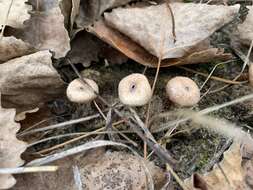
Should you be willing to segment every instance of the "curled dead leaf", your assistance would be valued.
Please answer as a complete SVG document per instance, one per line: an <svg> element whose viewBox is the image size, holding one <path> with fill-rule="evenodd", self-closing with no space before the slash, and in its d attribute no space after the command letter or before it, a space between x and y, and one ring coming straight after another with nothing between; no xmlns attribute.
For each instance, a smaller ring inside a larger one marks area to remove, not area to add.
<svg viewBox="0 0 253 190"><path fill-rule="evenodd" d="M15 109L5 109L0 106L0 168L14 168L22 165L23 161L20 157L20 156L25 150L27 146L25 145L27 144L22 141L21 141L16 138L16 134L20 128L20 125L14 121L15 116L16 112ZM8 174L3 174L5 175L0 175L0 189L7 189L13 186L16 182L16 181L13 176Z"/></svg>
<svg viewBox="0 0 253 190"><path fill-rule="evenodd" d="M126 36L119 32L106 25L104 21L100 20L93 25L89 27L89 31L118 50L128 57L146 66L152 67L156 67L158 62L158 58L154 56L149 53L143 48L135 42L130 39ZM166 67L176 65L190 64L199 63L203 63L208 62L211 60L223 61L227 60L231 58L231 54L225 52L221 49L213 48L209 48L211 49L207 49L195 52L187 56L181 58L175 59L164 59L161 63L161 67Z"/></svg>
<svg viewBox="0 0 253 190"><path fill-rule="evenodd" d="M16 107L18 112L33 109L41 103L48 101L52 98L58 96L63 93L63 86L64 84L56 70L53 66L51 58L52 56L50 52L46 50L18 58L13 59L2 64L0 64L0 90L2 93L2 102L5 107Z"/></svg>

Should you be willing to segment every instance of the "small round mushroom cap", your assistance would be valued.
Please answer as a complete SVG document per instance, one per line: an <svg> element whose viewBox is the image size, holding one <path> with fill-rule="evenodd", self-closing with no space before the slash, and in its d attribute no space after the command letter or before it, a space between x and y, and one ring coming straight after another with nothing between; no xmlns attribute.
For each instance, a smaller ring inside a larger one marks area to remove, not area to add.
<svg viewBox="0 0 253 190"><path fill-rule="evenodd" d="M76 103L86 103L91 101L95 99L96 97L96 93L95 95L94 91L98 93L99 91L98 85L97 85L95 81L85 78L83 79L87 84L83 84L80 79L76 79L74 80L68 85L66 93L69 100ZM88 87L87 83L88 84L90 85ZM92 88L92 89L90 88L91 86Z"/></svg>
<svg viewBox="0 0 253 190"><path fill-rule="evenodd" d="M194 81L189 78L185 77L175 77L168 81L168 82L166 86L166 92L170 100L175 103L181 106L191 106L198 103L200 99L200 91L197 85Z"/></svg>
<svg viewBox="0 0 253 190"><path fill-rule="evenodd" d="M152 93L151 87L148 80L145 75L136 73L129 75L122 79L119 84L118 89L119 98L122 103L126 105L135 106L142 106L148 103L151 98L152 94Z"/></svg>
<svg viewBox="0 0 253 190"><path fill-rule="evenodd" d="M249 67L249 72L248 70L249 78L249 82L252 87L253 85L253 64L250 64Z"/></svg>

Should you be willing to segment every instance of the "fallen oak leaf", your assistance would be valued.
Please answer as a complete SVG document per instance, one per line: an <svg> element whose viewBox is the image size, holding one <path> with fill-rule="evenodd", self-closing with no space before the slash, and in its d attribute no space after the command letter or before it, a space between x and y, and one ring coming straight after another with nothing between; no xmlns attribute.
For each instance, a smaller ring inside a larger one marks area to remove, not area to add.
<svg viewBox="0 0 253 190"><path fill-rule="evenodd" d="M237 14L239 9L239 5L231 6L219 6L202 4L186 3L171 3L170 5L173 11L174 9L175 25L175 31L177 38L176 42L174 44L174 38L172 32L172 25L170 16L167 12L167 8L166 4L155 5L151 6L140 6L113 9L111 13L104 13L105 20L108 25L124 34L143 47L154 56L159 57L161 53L161 44L162 35L163 31L165 34L163 42L163 59L168 58L179 58L190 54L196 50L207 38L217 30L232 20ZM165 18L166 23L161 22L161 18Z"/></svg>
<svg viewBox="0 0 253 190"><path fill-rule="evenodd" d="M88 26L88 31L96 35L102 40L106 42L119 51L128 57L143 65L151 67L156 67L158 62L158 58L152 55L146 50L135 42L130 39L126 36L119 32L106 25L103 20L98 20L100 21L95 22L93 26ZM199 63L203 63L208 62L211 60L224 61L232 58L231 54L227 53L224 53L223 49L212 48L204 50L197 52L195 52L187 56L177 59L164 59L161 63L161 67L166 67L176 65L190 64Z"/></svg>
<svg viewBox="0 0 253 190"><path fill-rule="evenodd" d="M39 105L51 100L51 99L63 94L64 88L63 90L64 84L56 70L53 66L51 59L52 55L49 51L45 50L46 51L41 51L28 55L18 58L13 59L2 64L0 64L0 90L2 93L2 102L5 107L15 107L18 113L26 110L33 109Z"/></svg>
<svg viewBox="0 0 253 190"><path fill-rule="evenodd" d="M34 47L37 49L42 50L50 50L54 52L55 54L55 58L57 58L64 57L70 49L70 41L67 30L65 29L64 24L64 18L59 7L55 7L45 12L35 12L31 13L31 19L29 20L25 23L26 27L22 36L21 35L21 39L23 39L23 41L28 42Z"/></svg>
<svg viewBox="0 0 253 190"><path fill-rule="evenodd" d="M22 165L23 161L20 157L20 156L25 150L27 146L24 142L19 140L16 138L16 134L20 128L20 125L14 121L16 112L15 109L6 109L1 107L1 104L0 107L0 168L14 168ZM3 174L5 175L0 175L0 189L7 189L13 186L16 182L16 181L12 175L8 174Z"/></svg>

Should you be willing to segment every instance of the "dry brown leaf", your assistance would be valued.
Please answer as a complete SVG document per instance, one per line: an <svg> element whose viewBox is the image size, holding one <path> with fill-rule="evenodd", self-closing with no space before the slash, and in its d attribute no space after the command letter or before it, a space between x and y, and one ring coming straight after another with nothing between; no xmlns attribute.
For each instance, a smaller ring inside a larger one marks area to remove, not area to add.
<svg viewBox="0 0 253 190"><path fill-rule="evenodd" d="M1 104L0 107L0 168L14 168L22 165L23 161L20 157L20 156L25 150L27 146L25 145L27 144L22 141L20 141L16 138L16 134L20 128L20 125L14 121L15 116L16 112L15 109L6 109L1 107ZM16 182L16 181L12 175L5 174L7 175L0 175L0 189L7 189L13 186Z"/></svg>
<svg viewBox="0 0 253 190"><path fill-rule="evenodd" d="M247 16L245 21L241 24L238 27L238 36L241 43L246 45L250 45L250 44L253 39L253 6L250 6L246 8L250 9L249 10L249 12Z"/></svg>
<svg viewBox="0 0 253 190"><path fill-rule="evenodd" d="M22 111L24 112L18 113L15 117L15 121L19 122L26 119L26 115L28 114L35 113L39 111L39 108L33 108L35 109L28 110Z"/></svg>
<svg viewBox="0 0 253 190"><path fill-rule="evenodd" d="M10 10L10 12L8 16L7 22L6 23L6 18L8 10L11 4L11 1L13 0L1 0L0 3L0 30L2 29L3 25L7 25L10 26L14 28L21 28L23 27L23 23L24 21L29 19L30 17L31 16L27 13L33 8L29 5L24 3L28 1L26 0L14 0Z"/></svg>
<svg viewBox="0 0 253 190"><path fill-rule="evenodd" d="M113 29L105 24L103 20L97 22L91 27L89 27L89 31L93 33L106 42L124 54L128 57L146 66L153 67L157 67L158 58L152 55L139 45L121 33ZM166 67L176 65L190 64L197 63L209 62L211 60L223 61L227 60L231 58L231 54L223 53L223 49L211 48L212 49L201 50L203 51L195 52L185 57L178 59L168 59L162 60L161 67Z"/></svg>
<svg viewBox="0 0 253 190"><path fill-rule="evenodd" d="M37 107L41 103L48 101L53 98L63 93L63 86L64 84L59 75L55 69L52 64L51 55L49 51L46 50L11 60L0 65L0 90L2 93L3 102L4 107L16 107L18 112L23 111Z"/></svg>
<svg viewBox="0 0 253 190"><path fill-rule="evenodd" d="M32 48L28 43L26 43L19 39L14 38L16 37L10 36L12 37L3 37L0 42L0 63L11 59L14 58L29 54L36 51Z"/></svg>
<svg viewBox="0 0 253 190"><path fill-rule="evenodd" d="M64 18L58 5L57 6L50 9L46 11L32 13L31 19L30 20L26 22L26 30L25 28L24 33L21 37L25 42L29 42L32 46L40 50L50 50L54 52L55 54L55 58L65 57L66 53L70 50L70 41L67 30L65 29L64 24Z"/></svg>
<svg viewBox="0 0 253 190"><path fill-rule="evenodd" d="M81 30L93 23L96 19L99 19L101 15L105 10L120 6L125 5L134 0L92 0L89 0L85 1L81 1L79 13L75 21L77 26L77 28L75 32L76 33Z"/></svg>
<svg viewBox="0 0 253 190"><path fill-rule="evenodd" d="M84 30L78 33L71 42L71 50L68 52L67 57L70 58L71 62L74 63L81 63L85 67L89 67L92 62L95 62L99 61L99 57L107 59L109 63L116 64L120 64L127 61L127 57L123 55L118 51L113 48L112 48L102 41L95 36L89 33Z"/></svg>
<svg viewBox="0 0 253 190"><path fill-rule="evenodd" d="M240 190L246 190L250 188L246 185L245 178L245 172L241 166L242 162L242 158L240 150L240 144L238 143L233 143L233 144L228 151L224 153L224 157L223 160L218 164L220 165L215 165L212 171L203 175L193 175L192 178L187 179L185 182L189 189L196 190L200 188L202 190L218 190L216 189L229 190L233 189Z"/></svg>
<svg viewBox="0 0 253 190"><path fill-rule="evenodd" d="M48 189L61 190L74 190L76 187L73 177L73 167L74 165L78 167L80 173L83 189L87 190L110 189L130 189L137 190L146 189L147 186L146 181L146 174L142 164L139 159L129 153L121 152L109 152L105 153L100 151L95 150L91 152L88 152L87 156L75 156L75 158L66 158L55 163L60 167L57 173L41 174L26 174L19 177L17 185L13 190L31 190L35 189L40 190ZM151 161L147 165L153 177L155 185L155 189L160 189L165 181L165 176L162 170L154 165Z"/></svg>
<svg viewBox="0 0 253 190"><path fill-rule="evenodd" d="M190 54L198 49L198 46L212 34L227 23L233 20L239 9L239 5L231 6L221 6L203 4L185 3L170 3L172 10L174 10L175 22L176 41L174 44L174 39L172 33L172 22L166 4L147 6L139 6L113 9L111 13L105 13L105 20L107 24L126 35L146 49L150 53L158 58L161 53L161 43L163 43L163 59L168 58L179 58Z"/></svg>

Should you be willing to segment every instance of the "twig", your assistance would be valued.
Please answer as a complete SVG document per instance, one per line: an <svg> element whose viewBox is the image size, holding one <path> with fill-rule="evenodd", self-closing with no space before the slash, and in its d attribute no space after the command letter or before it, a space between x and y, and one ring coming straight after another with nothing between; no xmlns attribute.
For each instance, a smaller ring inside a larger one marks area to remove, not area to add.
<svg viewBox="0 0 253 190"><path fill-rule="evenodd" d="M188 190L190 189L186 187L184 183L177 174L176 174L172 168L169 164L166 164L166 168L173 176L177 182L183 190Z"/></svg>
<svg viewBox="0 0 253 190"><path fill-rule="evenodd" d="M158 59L157 68L154 80L152 87L152 95L151 97L153 96L155 88L159 73L162 59L163 57L163 53L165 38L165 31L163 27L162 32L160 44L160 54ZM148 101L147 114L146 112L145 126L148 130L149 127L148 125L149 121L151 105L151 102L152 98L151 98L149 102ZM145 141L144 144L144 148L143 146L144 152L144 158L148 157L147 156L147 145ZM169 7L170 7L168 3L167 3ZM165 22L164 23L165 25Z"/></svg>
<svg viewBox="0 0 253 190"><path fill-rule="evenodd" d="M244 63L242 67L241 72L231 81L235 81L239 78L240 78L244 71L247 65L250 64L250 60L249 59L253 46L253 41L252 39L250 47L248 51L247 55L243 61L244 61ZM211 93L215 93L228 87L229 86L231 85L226 85L222 87L215 90L209 92L211 95ZM239 51L234 51L237 52Z"/></svg>
<svg viewBox="0 0 253 190"><path fill-rule="evenodd" d="M93 93L95 93L98 98L99 99L106 105L110 108L112 107L104 98L100 96L98 92L92 88L92 86L87 83L80 74L77 69L70 60L69 58L66 58L66 60L71 66L74 71L79 78L81 82L82 83L86 86L88 86Z"/></svg>
<svg viewBox="0 0 253 190"><path fill-rule="evenodd" d="M101 115L104 119L105 121L106 119L106 117L98 105L95 100L93 102L96 108ZM109 111L111 110L110 108Z"/></svg>
<svg viewBox="0 0 253 190"><path fill-rule="evenodd" d="M18 174L27 173L44 172L53 172L57 171L58 167L59 166L41 166L37 167L26 167L10 168L0 168L0 172L1 176L3 174Z"/></svg>
<svg viewBox="0 0 253 190"><path fill-rule="evenodd" d="M225 172L222 167L221 167L219 163L217 163L217 165L225 179L226 183L227 182L230 186L231 184L228 177L227 176Z"/></svg>
<svg viewBox="0 0 253 190"><path fill-rule="evenodd" d="M162 147L156 142L155 142L151 139L150 139L146 133L140 130L139 126L133 123L129 118L125 118L125 121L138 136L156 153L160 159L166 163L168 163L174 165L177 163L170 155L166 149ZM114 109L115 112L119 117L124 118L123 114L121 113L116 109Z"/></svg>
<svg viewBox="0 0 253 190"><path fill-rule="evenodd" d="M72 136L89 135L95 135L104 134L108 134L108 132L106 131L101 131L97 132L93 131L94 132L83 132L71 133L60 135L50 137L39 140L34 142L27 145L27 148L41 143L55 139L63 138ZM109 132L115 134L119 134L123 135L125 133L134 133L134 132L127 130L129 131L117 131L119 130L115 131ZM136 142L134 146L138 145L136 144Z"/></svg>
<svg viewBox="0 0 253 190"><path fill-rule="evenodd" d="M29 131L34 128L35 128L40 125L44 123L45 122L52 120L50 119L58 118L62 118L62 116L65 116L64 115L60 116L55 116L50 118L44 119L40 121L25 129L21 132L16 135L18 136L22 133Z"/></svg>
<svg viewBox="0 0 253 190"><path fill-rule="evenodd" d="M166 5L169 11L167 12L169 12L171 16L172 26L172 33L174 40L173 38L174 43L176 43L176 39L175 24L175 20L172 8L171 8L169 0L166 0Z"/></svg>
<svg viewBox="0 0 253 190"><path fill-rule="evenodd" d="M232 139L228 139L219 152L215 154L215 155L212 159L207 165L204 169L203 172L204 173L205 173L211 170L212 167L217 163L218 163L219 160L228 147L231 145L232 141Z"/></svg>
<svg viewBox="0 0 253 190"><path fill-rule="evenodd" d="M229 63L233 60L229 60L229 61L219 63L215 65L211 71L202 85L201 84L200 90L203 88L210 78L218 66L222 65L223 64Z"/></svg>
<svg viewBox="0 0 253 190"><path fill-rule="evenodd" d="M97 134L93 132L99 132L104 130L106 128L104 127L102 128L101 128L89 133L75 138L64 142L64 143L59 144L49 148L42 150L36 153L41 154L43 154L47 152L52 151L58 148L62 147L71 143L73 143L77 141L87 137L94 134Z"/></svg>

